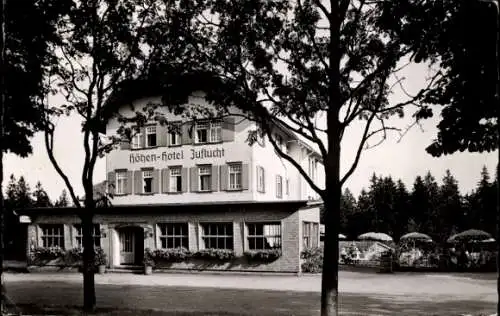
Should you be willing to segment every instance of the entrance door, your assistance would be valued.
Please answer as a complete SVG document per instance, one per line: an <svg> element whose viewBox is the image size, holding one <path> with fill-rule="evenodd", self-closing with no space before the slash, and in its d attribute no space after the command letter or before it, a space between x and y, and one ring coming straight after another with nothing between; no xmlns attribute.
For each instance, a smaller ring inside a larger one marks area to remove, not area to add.
<svg viewBox="0 0 500 316"><path fill-rule="evenodd" d="M130 265L135 263L135 231L132 229L125 229L120 232L120 264Z"/></svg>

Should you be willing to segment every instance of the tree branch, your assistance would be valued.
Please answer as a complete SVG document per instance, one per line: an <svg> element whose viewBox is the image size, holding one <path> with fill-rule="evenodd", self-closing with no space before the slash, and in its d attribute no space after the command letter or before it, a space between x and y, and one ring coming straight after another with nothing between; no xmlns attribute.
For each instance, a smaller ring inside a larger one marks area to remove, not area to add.
<svg viewBox="0 0 500 316"><path fill-rule="evenodd" d="M376 113L372 111L372 113L368 119L364 130L363 135L357 150L354 162L353 163L345 175L342 177L340 181L340 182L342 186L345 182L352 174L356 168L359 162L362 150L368 138L367 137L371 124L371 123L375 117Z"/></svg>

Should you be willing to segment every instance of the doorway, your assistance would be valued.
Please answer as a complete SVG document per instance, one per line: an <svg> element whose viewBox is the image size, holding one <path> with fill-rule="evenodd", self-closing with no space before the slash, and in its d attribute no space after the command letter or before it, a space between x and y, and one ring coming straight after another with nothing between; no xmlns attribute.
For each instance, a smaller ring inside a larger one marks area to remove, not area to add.
<svg viewBox="0 0 500 316"><path fill-rule="evenodd" d="M138 227L124 227L119 230L120 252L120 265L140 265L143 259L144 249L144 232L142 228Z"/></svg>

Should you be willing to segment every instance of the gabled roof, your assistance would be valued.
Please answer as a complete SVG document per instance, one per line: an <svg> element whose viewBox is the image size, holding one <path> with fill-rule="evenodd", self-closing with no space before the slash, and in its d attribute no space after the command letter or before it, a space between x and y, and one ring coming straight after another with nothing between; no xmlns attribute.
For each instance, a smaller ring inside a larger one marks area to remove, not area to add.
<svg viewBox="0 0 500 316"><path fill-rule="evenodd" d="M101 132L105 132L105 126L108 120L110 119L118 112L119 108L136 100L143 98L155 96L161 96L163 103L168 104L180 104L187 103L189 97L193 92L200 91L206 92L209 96L231 95L236 89L231 82L222 79L207 72L200 71L198 72L184 73L158 74L154 73L140 78L134 79L126 80L117 85L105 103L102 116L103 121L100 124ZM301 137L281 124L277 124L276 127L298 142L303 147L315 154L321 161L321 155L309 144ZM248 112L253 105L245 104L244 99L238 100L238 94L232 94L231 100L238 104L238 108L244 112ZM226 101L230 98L223 98Z"/></svg>

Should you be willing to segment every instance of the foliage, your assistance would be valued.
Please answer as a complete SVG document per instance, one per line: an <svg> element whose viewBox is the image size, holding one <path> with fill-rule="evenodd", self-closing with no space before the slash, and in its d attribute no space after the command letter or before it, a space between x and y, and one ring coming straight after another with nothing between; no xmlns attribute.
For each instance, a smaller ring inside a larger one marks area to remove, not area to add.
<svg viewBox="0 0 500 316"><path fill-rule="evenodd" d="M439 68L443 75L426 94L425 98L431 103L443 106L436 139L426 149L430 155L439 156L465 151L476 152L488 152L497 148L498 100L495 95L497 79L496 48L496 22L498 18L496 14L495 3L488 1L471 1L465 0L453 1L425 2L405 0L407 24L402 24L388 18L393 24L392 29L402 35L407 43L417 46L416 58L429 62L430 67ZM398 12L399 3L387 3L390 12Z"/></svg>
<svg viewBox="0 0 500 316"><path fill-rule="evenodd" d="M465 195L460 194L459 184L448 169L439 185L432 174L428 173L424 176L416 176L412 189L409 193L401 180L397 180L394 186L387 176L384 184L384 177L380 176L372 177L369 189L363 189L355 202L357 207L354 213L347 220L345 233L351 236L356 236L369 231L387 232L396 240L402 235L409 232L421 232L429 235L437 242L442 242L455 233L471 228L482 229L494 235L496 231L495 222L496 192L496 180L492 182L489 177L487 169L483 168L481 172L481 179L475 190ZM387 210L391 210L392 214L386 215Z"/></svg>
<svg viewBox="0 0 500 316"><path fill-rule="evenodd" d="M64 259L66 253L65 253L64 249L63 249L59 247L38 247L33 250L30 255L30 262L35 265L44 265L46 262L58 259Z"/></svg>
<svg viewBox="0 0 500 316"><path fill-rule="evenodd" d="M157 249L153 251L152 256L155 263L164 262L171 263L176 262L180 262L188 260L192 256L191 252L187 249L183 247L176 247L178 248L168 249Z"/></svg>
<svg viewBox="0 0 500 316"><path fill-rule="evenodd" d="M65 207L69 206L69 202L67 192L65 189L63 189L60 196L56 202L55 202L54 206L57 207Z"/></svg>
<svg viewBox="0 0 500 316"><path fill-rule="evenodd" d="M145 266L149 266L153 267L155 264L154 256L153 252L150 248L146 248L144 253L143 264Z"/></svg>
<svg viewBox="0 0 500 316"><path fill-rule="evenodd" d="M303 259L301 266L303 272L316 273L321 273L323 266L323 248L307 248L301 252L301 259Z"/></svg>
<svg viewBox="0 0 500 316"><path fill-rule="evenodd" d="M59 41L56 35L56 21L68 11L68 1L42 0L40 1L7 1L5 7L5 47L5 76L9 78L5 82L5 92L7 96L5 106L5 117L9 118L4 121L5 134L1 150L25 157L33 151L29 140L36 132L42 128L42 112L37 98L43 93L43 81L47 73L47 67L53 60L51 54L51 46ZM19 23L19 21L29 21L29 23Z"/></svg>
<svg viewBox="0 0 500 316"><path fill-rule="evenodd" d="M106 265L107 263L107 257L105 253L102 248L98 247L96 247L95 250L94 261L96 266L102 265Z"/></svg>
<svg viewBox="0 0 500 316"><path fill-rule="evenodd" d="M78 247L67 250L65 250L59 247L38 247L32 252L30 261L34 264L39 265L43 265L52 260L59 259L58 266L67 266L82 265L82 260L83 252L82 248L78 248ZM94 247L94 266L105 265L107 264L107 259L106 255L101 247Z"/></svg>
<svg viewBox="0 0 500 316"><path fill-rule="evenodd" d="M234 251L229 249L220 249L211 248L207 249L202 249L198 251L194 254L194 257L197 258L205 260L212 260L224 262L231 261L235 256Z"/></svg>
<svg viewBox="0 0 500 316"><path fill-rule="evenodd" d="M248 261L259 262L272 262L278 259L282 254L281 249L265 249L267 250L262 250L246 251L244 254Z"/></svg>
<svg viewBox="0 0 500 316"><path fill-rule="evenodd" d="M48 195L44 189L43 188L40 182L38 181L35 187L35 191L33 192L34 202L34 206L37 207L51 207L52 203Z"/></svg>

